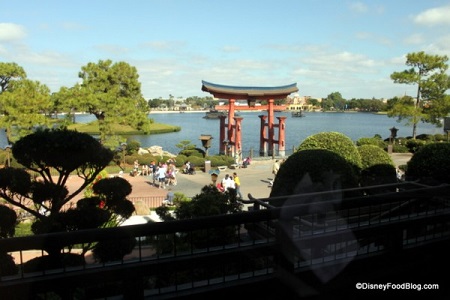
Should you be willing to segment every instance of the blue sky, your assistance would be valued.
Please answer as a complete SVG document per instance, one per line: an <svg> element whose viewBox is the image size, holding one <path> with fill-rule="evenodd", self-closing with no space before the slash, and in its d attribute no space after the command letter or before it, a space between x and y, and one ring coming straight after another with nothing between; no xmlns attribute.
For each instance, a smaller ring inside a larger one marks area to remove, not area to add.
<svg viewBox="0 0 450 300"><path fill-rule="evenodd" d="M389 79L392 72L406 70L405 55L412 52L424 51L430 54L450 55L450 1L387 0L383 1L315 0L291 1L247 0L204 0L118 1L114 0L42 1L15 0L1 6L0 17L0 62L16 62L26 70L28 78L45 84L55 93L62 86L70 87L79 82L78 73L87 63L110 59L114 62L124 61L137 68L143 95L146 99L164 97L211 96L201 90L201 80L220 84L243 86L276 86L297 83L300 96L325 97L332 92L340 92L344 98L389 98L406 94L414 96L416 86L395 84Z"/></svg>

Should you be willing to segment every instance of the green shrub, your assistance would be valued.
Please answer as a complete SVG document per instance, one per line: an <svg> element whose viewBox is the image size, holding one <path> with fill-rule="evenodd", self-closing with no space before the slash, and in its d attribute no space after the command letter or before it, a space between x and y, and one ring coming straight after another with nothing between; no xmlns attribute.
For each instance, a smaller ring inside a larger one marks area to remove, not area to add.
<svg viewBox="0 0 450 300"><path fill-rule="evenodd" d="M33 234L31 230L31 222L21 222L17 224L15 230L15 236L17 237L21 236L25 236L32 235Z"/></svg>
<svg viewBox="0 0 450 300"><path fill-rule="evenodd" d="M409 150L410 151L408 152L415 153L422 147L427 144L427 142L423 140L415 139L409 139L406 141L406 145Z"/></svg>
<svg viewBox="0 0 450 300"><path fill-rule="evenodd" d="M225 166L229 166L235 163L234 158L229 156L223 155L219 155L215 156L209 156L205 159L211 161L211 165L212 167Z"/></svg>
<svg viewBox="0 0 450 300"><path fill-rule="evenodd" d="M356 147L351 139L343 134L338 132L322 132L308 137L299 145L298 151L309 149L325 149L329 151L333 152L341 156L350 163L354 167L358 170L361 168L361 158L359 153Z"/></svg>
<svg viewBox="0 0 450 300"><path fill-rule="evenodd" d="M137 153L140 147L140 143L138 141L134 140L127 142L126 151L128 155L131 155Z"/></svg>
<svg viewBox="0 0 450 300"><path fill-rule="evenodd" d="M416 140L431 141L435 141L434 135L430 134L420 134L416 136Z"/></svg>
<svg viewBox="0 0 450 300"><path fill-rule="evenodd" d="M356 146L369 145L374 145L379 147L383 149L387 146L387 143L380 138L378 137L373 137L371 138L361 138L357 140L356 145Z"/></svg>
<svg viewBox="0 0 450 300"><path fill-rule="evenodd" d="M434 135L434 139L436 142L440 141L438 142L445 141L443 142L447 141L447 136L443 134L436 134Z"/></svg>
<svg viewBox="0 0 450 300"><path fill-rule="evenodd" d="M367 168L361 171L361 175L360 184L362 187L381 186L376 188L367 189L365 193L371 194L380 193L395 192L397 188L393 187L384 187L381 185L392 184L398 182L397 175L395 167L389 164L379 164Z"/></svg>
<svg viewBox="0 0 450 300"><path fill-rule="evenodd" d="M326 190L334 190L352 188L358 187L358 175L350 163L341 156L331 151L323 149L305 149L297 152L288 157L286 161L282 164L274 181L270 197L284 196L303 193L318 192ZM308 174L311 181L308 184Z"/></svg>
<svg viewBox="0 0 450 300"><path fill-rule="evenodd" d="M393 166L395 169L395 164L387 152L377 146L368 144L357 147L358 152L360 153L362 165L363 170L376 165L385 164Z"/></svg>
<svg viewBox="0 0 450 300"><path fill-rule="evenodd" d="M129 165L133 166L135 160L139 160L139 158L140 156L136 153L132 155L129 155L125 156L125 162L128 166Z"/></svg>
<svg viewBox="0 0 450 300"><path fill-rule="evenodd" d="M17 162L12 153L11 151L9 154L7 153L7 150L6 150L0 150L0 165L6 165L7 163L8 156L9 155L9 161L11 165L11 167L20 168L24 167L23 166Z"/></svg>
<svg viewBox="0 0 450 300"><path fill-rule="evenodd" d="M149 153L145 153L145 154L134 156L138 161L140 165L148 165L153 161L158 161L159 157L156 157Z"/></svg>
<svg viewBox="0 0 450 300"><path fill-rule="evenodd" d="M431 184L440 183L450 183L450 143L431 143L423 146L415 153L407 164L406 173L406 180L419 180L423 182Z"/></svg>
<svg viewBox="0 0 450 300"><path fill-rule="evenodd" d="M122 260L125 255L131 253L136 244L136 240L135 237L131 237L127 238L110 240L102 240L97 243L92 251L94 257L96 261L103 263L113 261L118 261Z"/></svg>
<svg viewBox="0 0 450 300"><path fill-rule="evenodd" d="M188 159L197 171L199 168L203 168L204 166L205 159L203 157L191 156L187 158Z"/></svg>
<svg viewBox="0 0 450 300"><path fill-rule="evenodd" d="M178 166L178 168L183 166L188 160L187 156L180 154L176 157L175 158L175 164L177 168Z"/></svg>
<svg viewBox="0 0 450 300"><path fill-rule="evenodd" d="M396 153L410 153L410 151L408 147L404 145L394 144L393 147L393 152ZM385 151L387 151L387 147L386 145Z"/></svg>
<svg viewBox="0 0 450 300"><path fill-rule="evenodd" d="M192 156L201 157L203 158L204 156L204 151L202 150L199 151L199 149L195 148L191 149L185 149L179 152L181 153L178 153L184 155L188 157Z"/></svg>
<svg viewBox="0 0 450 300"><path fill-rule="evenodd" d="M4 276L13 275L18 273L18 268L15 263L13 256L5 252L1 251L0 254L0 276Z"/></svg>
<svg viewBox="0 0 450 300"><path fill-rule="evenodd" d="M56 260L51 256L48 255L34 258L26 262L21 266L24 272L28 273L40 271L46 271L53 268L74 267L81 266L85 264L85 260L83 255L72 253L62 253L60 259Z"/></svg>
<svg viewBox="0 0 450 300"><path fill-rule="evenodd" d="M362 162L361 178L360 180L361 186L369 186L387 184L393 183L397 182L395 164L387 152L377 146L373 145L363 145L357 148L361 156Z"/></svg>

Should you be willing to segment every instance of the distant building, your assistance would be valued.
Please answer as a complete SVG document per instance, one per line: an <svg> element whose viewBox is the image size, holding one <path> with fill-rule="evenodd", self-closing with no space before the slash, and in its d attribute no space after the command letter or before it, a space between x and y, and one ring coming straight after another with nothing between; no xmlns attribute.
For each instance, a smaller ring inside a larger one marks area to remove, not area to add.
<svg viewBox="0 0 450 300"><path fill-rule="evenodd" d="M310 111L314 109L313 105L309 104L308 101L310 99L314 99L310 96L299 96L298 94L294 94L293 97L288 97L287 100L287 110L292 111Z"/></svg>

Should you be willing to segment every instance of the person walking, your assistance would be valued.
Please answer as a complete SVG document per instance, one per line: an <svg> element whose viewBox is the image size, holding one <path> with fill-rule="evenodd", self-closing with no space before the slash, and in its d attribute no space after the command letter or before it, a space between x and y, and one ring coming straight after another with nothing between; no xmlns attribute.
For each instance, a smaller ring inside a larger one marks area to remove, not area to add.
<svg viewBox="0 0 450 300"><path fill-rule="evenodd" d="M241 199L243 198L241 193L240 188L241 184L240 179L235 171L233 174L233 178L235 185L235 189L237 197L239 197Z"/></svg>
<svg viewBox="0 0 450 300"><path fill-rule="evenodd" d="M150 164L149 169L152 176L153 187L154 185L155 187L158 181L158 164L154 161L153 160Z"/></svg>
<svg viewBox="0 0 450 300"><path fill-rule="evenodd" d="M279 160L275 160L275 161L272 166L272 173L274 176L274 178L269 181L269 187L272 187L273 185L274 180L279 170L280 166Z"/></svg>
<svg viewBox="0 0 450 300"><path fill-rule="evenodd" d="M159 165L158 172L157 170L159 184L158 187L161 188L165 189L166 181L167 165L160 163Z"/></svg>
<svg viewBox="0 0 450 300"><path fill-rule="evenodd" d="M177 169L174 163L168 163L167 175L168 181L168 185L171 185L176 186L177 184L177 179L176 177Z"/></svg>
<svg viewBox="0 0 450 300"><path fill-rule="evenodd" d="M223 190L226 191L230 187L229 174L225 174L225 175L221 182Z"/></svg>

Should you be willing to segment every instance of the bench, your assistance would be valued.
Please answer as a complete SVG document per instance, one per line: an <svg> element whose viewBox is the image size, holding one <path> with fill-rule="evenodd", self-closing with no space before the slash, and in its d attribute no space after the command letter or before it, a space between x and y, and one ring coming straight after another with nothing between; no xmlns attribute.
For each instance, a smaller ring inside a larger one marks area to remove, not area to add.
<svg viewBox="0 0 450 300"><path fill-rule="evenodd" d="M217 168L221 171L225 171L227 168L227 166L218 166Z"/></svg>

